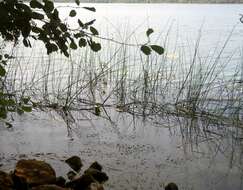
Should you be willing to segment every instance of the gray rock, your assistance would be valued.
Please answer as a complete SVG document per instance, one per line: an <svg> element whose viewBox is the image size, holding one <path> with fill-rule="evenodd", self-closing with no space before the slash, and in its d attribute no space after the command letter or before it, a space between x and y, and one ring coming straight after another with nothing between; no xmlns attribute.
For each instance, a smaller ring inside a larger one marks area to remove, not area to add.
<svg viewBox="0 0 243 190"><path fill-rule="evenodd" d="M98 170L101 171L102 171L102 166L96 161L92 163L89 168L93 168Z"/></svg>
<svg viewBox="0 0 243 190"><path fill-rule="evenodd" d="M88 190L90 186L92 183L96 183L95 179L90 175L86 174L85 174L80 177L72 181L67 183L66 186L67 187L68 187L74 190Z"/></svg>
<svg viewBox="0 0 243 190"><path fill-rule="evenodd" d="M81 169L83 165L81 160L80 157L76 156L73 156L64 161L76 172L79 172Z"/></svg>
<svg viewBox="0 0 243 190"><path fill-rule="evenodd" d="M169 183L165 188L165 190L178 190L178 186L174 183Z"/></svg>
<svg viewBox="0 0 243 190"><path fill-rule="evenodd" d="M108 181L109 178L105 172L100 172L102 171L92 168L87 169L84 173L87 175L91 175L96 181L100 183L104 183L104 182Z"/></svg>

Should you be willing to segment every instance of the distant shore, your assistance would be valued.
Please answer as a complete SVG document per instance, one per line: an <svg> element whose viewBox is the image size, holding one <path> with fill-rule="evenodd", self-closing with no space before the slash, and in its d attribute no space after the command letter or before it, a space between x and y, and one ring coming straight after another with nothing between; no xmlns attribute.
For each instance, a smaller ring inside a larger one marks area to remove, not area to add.
<svg viewBox="0 0 243 190"><path fill-rule="evenodd" d="M194 4L242 4L243 2L243 0L80 0L81 3L149 3L177 3ZM67 3L75 3L75 0L53 0L54 2ZM29 0L25 0L26 2L31 1Z"/></svg>

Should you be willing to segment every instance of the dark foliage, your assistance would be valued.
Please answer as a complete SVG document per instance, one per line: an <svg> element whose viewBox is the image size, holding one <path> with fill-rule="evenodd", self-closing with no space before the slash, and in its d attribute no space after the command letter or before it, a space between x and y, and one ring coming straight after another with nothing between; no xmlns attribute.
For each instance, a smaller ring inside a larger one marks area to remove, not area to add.
<svg viewBox="0 0 243 190"><path fill-rule="evenodd" d="M0 33L3 39L7 41L12 41L15 43L19 42L20 37L23 37L23 44L27 47L31 47L31 43L30 38L41 41L44 43L47 50L47 54L54 52L59 51L68 57L69 55L68 51L69 47L72 49L77 49L78 47L76 43L77 39L79 40L79 47L84 47L88 44L92 50L96 52L101 49L101 45L97 43L92 40L92 35L98 35L98 31L92 26L95 20L93 20L87 23L82 23L81 19L78 21L80 28L76 29L70 29L66 23L61 20L59 16L59 11L55 7L53 2L49 0L44 0L42 2L35 0L31 0L28 5L18 0L3 0L0 4ZM69 14L70 17L75 17L77 14L75 10L71 10ZM84 7L85 10L95 11L95 9L91 7ZM87 31L91 30L91 36Z"/></svg>

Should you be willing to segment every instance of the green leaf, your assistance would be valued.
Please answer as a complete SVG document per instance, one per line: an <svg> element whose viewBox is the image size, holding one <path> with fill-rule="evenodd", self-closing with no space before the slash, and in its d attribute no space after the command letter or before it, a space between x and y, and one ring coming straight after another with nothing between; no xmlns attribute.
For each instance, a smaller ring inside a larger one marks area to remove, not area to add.
<svg viewBox="0 0 243 190"><path fill-rule="evenodd" d="M7 112L5 108L6 107L1 107L0 110L0 118L6 119L7 117Z"/></svg>
<svg viewBox="0 0 243 190"><path fill-rule="evenodd" d="M6 72L5 68L1 65L0 66L0 75L1 77L5 76Z"/></svg>
<svg viewBox="0 0 243 190"><path fill-rule="evenodd" d="M56 20L60 21L58 9L57 11L56 7L53 12L53 18Z"/></svg>
<svg viewBox="0 0 243 190"><path fill-rule="evenodd" d="M75 34L74 33L74 38L78 39L79 38L83 37L83 34L79 32Z"/></svg>
<svg viewBox="0 0 243 190"><path fill-rule="evenodd" d="M7 105L5 104L5 100L4 97L1 97L0 101L0 105L3 106Z"/></svg>
<svg viewBox="0 0 243 190"><path fill-rule="evenodd" d="M96 12L96 9L93 7L83 7L83 8L93 12Z"/></svg>
<svg viewBox="0 0 243 190"><path fill-rule="evenodd" d="M79 7L80 3L80 0L75 0L75 2Z"/></svg>
<svg viewBox="0 0 243 190"><path fill-rule="evenodd" d="M29 6L25 4L21 3L18 3L15 5L19 12L20 11L25 13L24 17L25 16L27 16L30 12L31 14L31 10Z"/></svg>
<svg viewBox="0 0 243 190"><path fill-rule="evenodd" d="M47 42L49 43L46 43L45 45L47 52L48 55L53 52L52 51L51 43Z"/></svg>
<svg viewBox="0 0 243 190"><path fill-rule="evenodd" d="M37 40L37 37L35 36L31 36L31 38L34 38L32 39Z"/></svg>
<svg viewBox="0 0 243 190"><path fill-rule="evenodd" d="M62 31L65 32L67 31L67 26L65 24L61 23L59 26Z"/></svg>
<svg viewBox="0 0 243 190"><path fill-rule="evenodd" d="M87 44L86 40L83 38L82 37L79 41L79 47L85 47Z"/></svg>
<svg viewBox="0 0 243 190"><path fill-rule="evenodd" d="M84 24L84 27L86 27L93 24L96 20L97 19L94 19Z"/></svg>
<svg viewBox="0 0 243 190"><path fill-rule="evenodd" d="M85 27L84 26L84 25L80 19L78 19L78 23L81 28Z"/></svg>
<svg viewBox="0 0 243 190"><path fill-rule="evenodd" d="M69 57L69 53L67 51L63 51L64 55L67 57Z"/></svg>
<svg viewBox="0 0 243 190"><path fill-rule="evenodd" d="M160 46L156 45L152 45L150 46L152 49L153 50L160 55L162 55L164 52L164 48Z"/></svg>
<svg viewBox="0 0 243 190"><path fill-rule="evenodd" d="M77 13L76 12L75 10L71 10L69 14L70 17L75 17Z"/></svg>
<svg viewBox="0 0 243 190"><path fill-rule="evenodd" d="M29 44L26 38L24 38L23 41L23 43L25 47L29 47Z"/></svg>
<svg viewBox="0 0 243 190"><path fill-rule="evenodd" d="M45 4L44 8L43 8L46 13L51 13L53 11L54 7L54 3L52 1L46 0L45 3Z"/></svg>
<svg viewBox="0 0 243 190"><path fill-rule="evenodd" d="M73 39L70 44L70 48L76 50L77 48L77 46L75 42L74 41Z"/></svg>
<svg viewBox="0 0 243 190"><path fill-rule="evenodd" d="M146 32L147 37L148 37L155 31L151 28L149 28Z"/></svg>
<svg viewBox="0 0 243 190"><path fill-rule="evenodd" d="M33 13L32 11L31 16L33 19L43 20L44 19L44 15L40 13L34 12Z"/></svg>
<svg viewBox="0 0 243 190"><path fill-rule="evenodd" d="M90 31L91 31L93 35L99 35L99 34L96 28L95 28L91 26L90 27Z"/></svg>
<svg viewBox="0 0 243 190"><path fill-rule="evenodd" d="M54 43L47 42L49 43L46 43L46 46L45 44L47 51L48 56L50 53L58 51L58 48L56 44Z"/></svg>
<svg viewBox="0 0 243 190"><path fill-rule="evenodd" d="M150 47L144 45L142 46L141 46L140 50L146 55L150 55L151 54L151 50Z"/></svg>
<svg viewBox="0 0 243 190"><path fill-rule="evenodd" d="M28 37L31 31L31 25L28 23L24 24L24 25L21 30L22 34L23 37L26 38Z"/></svg>
<svg viewBox="0 0 243 190"><path fill-rule="evenodd" d="M42 9L43 7L43 5L39 2L37 0L34 0L30 1L30 7L33 8L37 8Z"/></svg>
<svg viewBox="0 0 243 190"><path fill-rule="evenodd" d="M21 107L24 112L31 112L32 111L32 107L30 106L23 106Z"/></svg>
<svg viewBox="0 0 243 190"><path fill-rule="evenodd" d="M27 40L29 48L30 47L31 48L32 47L30 41L31 40Z"/></svg>
<svg viewBox="0 0 243 190"><path fill-rule="evenodd" d="M32 32L37 33L39 33L43 30L40 28L36 27L32 27Z"/></svg>
<svg viewBox="0 0 243 190"><path fill-rule="evenodd" d="M4 99L6 98L4 97L0 99L0 105L5 107L6 106L8 105L8 99Z"/></svg>
<svg viewBox="0 0 243 190"><path fill-rule="evenodd" d="M101 49L101 44L100 43L92 42L91 42L90 46L93 51L96 52L100 51Z"/></svg>
<svg viewBox="0 0 243 190"><path fill-rule="evenodd" d="M54 52L58 51L58 48L56 44L52 43L51 42L50 46L52 50L52 52Z"/></svg>

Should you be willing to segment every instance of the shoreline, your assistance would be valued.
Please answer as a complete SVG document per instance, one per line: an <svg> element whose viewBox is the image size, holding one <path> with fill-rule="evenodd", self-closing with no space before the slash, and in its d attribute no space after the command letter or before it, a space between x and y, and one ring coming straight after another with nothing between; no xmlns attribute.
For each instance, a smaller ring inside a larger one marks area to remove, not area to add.
<svg viewBox="0 0 243 190"><path fill-rule="evenodd" d="M213 5L218 4L240 4L238 5L243 4L243 0L242 0L239 2L224 2L226 1L218 2L196 2L190 1L192 2L182 1L169 1L171 0L160 2L134 2L120 1L110 2L113 0L107 1L90 2L88 1L80 1L81 5L82 3L95 4L208 4L206 5L211 4ZM73 1L57 0L59 1L54 1L54 3L75 3L75 1L73 0ZM25 2L30 2L30 0L25 0Z"/></svg>

